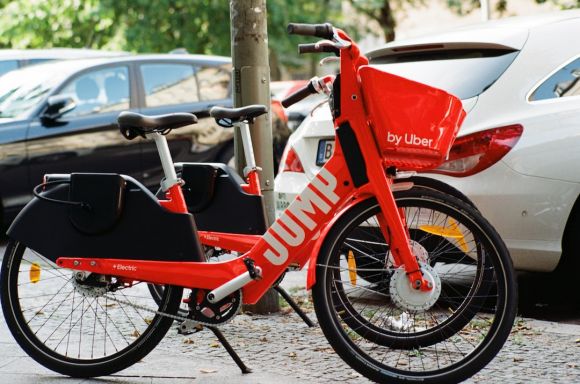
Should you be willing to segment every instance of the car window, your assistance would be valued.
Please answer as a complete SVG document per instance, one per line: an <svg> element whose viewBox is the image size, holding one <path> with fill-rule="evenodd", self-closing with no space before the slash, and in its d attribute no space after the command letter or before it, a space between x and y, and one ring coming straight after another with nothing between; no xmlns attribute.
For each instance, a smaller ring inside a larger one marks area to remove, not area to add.
<svg viewBox="0 0 580 384"><path fill-rule="evenodd" d="M10 71L14 70L18 68L18 62L15 60L7 60L3 61L0 61L0 76Z"/></svg>
<svg viewBox="0 0 580 384"><path fill-rule="evenodd" d="M76 107L63 116L67 117L83 116L94 114L128 109L130 104L129 101L130 94L129 87L129 75L128 68L124 66L102 69L84 74L76 78L61 90L60 95L71 96L75 101Z"/></svg>
<svg viewBox="0 0 580 384"><path fill-rule="evenodd" d="M230 94L230 71L225 68L219 67L201 67L197 73L197 77L199 86L200 100L206 101L211 100L220 100L229 98Z"/></svg>
<svg viewBox="0 0 580 384"><path fill-rule="evenodd" d="M55 59L41 58L37 58L35 59L31 59L27 60L26 65L34 65L48 62L53 60Z"/></svg>
<svg viewBox="0 0 580 384"><path fill-rule="evenodd" d="M66 78L66 73L53 71L28 69L21 69L5 74L0 81L0 117L25 117L30 115L46 97L54 87Z"/></svg>
<svg viewBox="0 0 580 384"><path fill-rule="evenodd" d="M580 58L579 58L569 63L558 70L540 85L532 94L528 100L532 101L551 99L580 95L580 85L579 81L580 77Z"/></svg>
<svg viewBox="0 0 580 384"><path fill-rule="evenodd" d="M487 89L501 76L514 60L519 51L491 49L466 49L459 50L428 52L418 52L374 58L370 64L380 64L380 68L388 72L442 89L462 99L467 99L477 96Z"/></svg>
<svg viewBox="0 0 580 384"><path fill-rule="evenodd" d="M193 66L185 64L145 64L141 66L141 73L145 90L145 98L146 106L151 107L161 106L195 102L199 101L198 88Z"/></svg>

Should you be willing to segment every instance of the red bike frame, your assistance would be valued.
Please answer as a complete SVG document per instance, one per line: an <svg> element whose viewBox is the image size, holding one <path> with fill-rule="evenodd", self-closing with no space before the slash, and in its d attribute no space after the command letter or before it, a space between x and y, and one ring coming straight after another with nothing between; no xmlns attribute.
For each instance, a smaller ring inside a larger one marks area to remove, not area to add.
<svg viewBox="0 0 580 384"><path fill-rule="evenodd" d="M57 264L62 267L120 277L129 284L138 281L212 290L247 272L244 259L251 258L262 271L260 279L252 281L243 287L243 302L249 304L256 303L286 269L290 263L297 263L301 268L310 262L307 287L311 287L315 280L315 268L317 256L329 230L342 214L358 203L375 196L382 210L378 217L386 238L389 242L395 266L404 266L411 284L417 289L426 290L432 289L422 275L417 261L410 248L407 233L391 191L392 179L387 176L385 163L367 121L357 73L360 67L368 64L368 60L360 52L355 43L341 50L341 82L340 87L341 115L334 121L335 127L348 122L355 133L366 165L369 182L361 187L355 187L346 163L340 143L336 138L335 152L316 177L275 222L260 238L244 236L246 240L241 240L241 235L230 235L228 238L232 246L228 247L222 234L213 234L217 246L232 249L241 243L250 248L241 257L228 261L211 263L79 258L70 257L57 259ZM180 186L175 185L167 192L167 201L160 201L164 207L178 213L188 213ZM204 244L211 244L212 233L201 234ZM350 39L343 31L338 31L340 38L350 43Z"/></svg>

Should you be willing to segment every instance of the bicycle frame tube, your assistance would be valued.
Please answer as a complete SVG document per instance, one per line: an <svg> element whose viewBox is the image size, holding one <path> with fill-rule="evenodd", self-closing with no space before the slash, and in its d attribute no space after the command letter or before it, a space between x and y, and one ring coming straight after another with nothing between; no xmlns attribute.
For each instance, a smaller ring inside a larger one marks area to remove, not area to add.
<svg viewBox="0 0 580 384"><path fill-rule="evenodd" d="M368 64L368 59L361 54L357 45L353 41L348 49L341 50L340 116L334 120L336 129L343 124L349 124L353 129L363 156L369 182L381 208L381 224L387 224L389 233L384 237L390 239L391 252L395 263L395 267L403 265L410 281L414 287L423 290L430 290L429 284L423 277L416 259L411 250L407 233L391 190L392 180L388 179L385 170L387 166L383 160L374 137L368 124L362 98L361 85L358 78L358 69L362 66ZM351 41L349 37L344 32L339 30L338 34L343 39Z"/></svg>
<svg viewBox="0 0 580 384"><path fill-rule="evenodd" d="M251 282L243 288L244 303L256 303L260 298L286 269L289 263L296 262L303 266L308 260L322 230L337 212L351 203L354 197L361 193L354 187L338 144L334 156L329 160L319 174L247 253L240 257L229 261L212 263L148 261L136 260L76 258L60 258L56 261L61 267L109 275L115 275L127 280L144 281L160 284L169 284L192 288L213 289L248 271L242 259L251 258L262 270L262 279Z"/></svg>
<svg viewBox="0 0 580 384"><path fill-rule="evenodd" d="M347 123L352 127L361 150L369 182L356 188L344 157L340 141L336 139L335 153L313 180L248 252L241 257L229 261L212 263L127 260L78 258L58 258L57 263L63 267L116 276L132 280L212 290L248 271L243 259L251 258L262 271L261 279L252 281L243 287L244 302L251 304L257 302L283 272L290 263L297 263L302 266L309 260L314 260L331 224L337 220L337 213L345 212L348 208L362 199L375 196L381 208L381 224L386 226L392 254L397 266L404 266L411 284L422 291L431 289L423 278L416 259L410 249L408 237L391 190L392 180L387 177L384 164L373 135L367 123L357 75L358 68L369 61L361 54L354 42L351 47L341 51L341 114L335 121L335 128ZM169 202L161 203L166 207L181 213L187 213L181 190L168 192ZM340 32L343 38L349 37ZM313 282L309 277L309 285Z"/></svg>
<svg viewBox="0 0 580 384"><path fill-rule="evenodd" d="M234 124L239 128L240 136L242 140L246 163L246 168L243 173L248 183L241 186L246 193L257 195L261 195L260 181L258 173L259 169L255 162L255 158L252 144L251 135L248 123L244 121Z"/></svg>
<svg viewBox="0 0 580 384"><path fill-rule="evenodd" d="M248 252L257 242L261 237L261 235L238 234L207 231L197 231L200 238L200 242L204 245L242 253Z"/></svg>

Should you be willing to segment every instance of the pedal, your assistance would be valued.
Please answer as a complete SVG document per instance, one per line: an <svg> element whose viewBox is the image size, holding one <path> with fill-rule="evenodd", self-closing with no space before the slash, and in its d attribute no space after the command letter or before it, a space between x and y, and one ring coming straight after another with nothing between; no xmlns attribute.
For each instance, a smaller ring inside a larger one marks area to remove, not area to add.
<svg viewBox="0 0 580 384"><path fill-rule="evenodd" d="M250 277L254 280L259 280L262 278L261 269L255 267L255 263L253 259L247 258L246 257L243 261L249 273Z"/></svg>
<svg viewBox="0 0 580 384"><path fill-rule="evenodd" d="M196 333L204 329L203 325L193 320L189 319L188 319L184 321L178 326L178 334L183 335L190 335Z"/></svg>

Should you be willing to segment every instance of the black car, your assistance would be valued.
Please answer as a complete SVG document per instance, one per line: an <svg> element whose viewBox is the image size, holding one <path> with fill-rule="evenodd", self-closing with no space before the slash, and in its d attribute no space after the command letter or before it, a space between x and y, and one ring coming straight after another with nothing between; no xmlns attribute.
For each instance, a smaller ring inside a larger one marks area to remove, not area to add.
<svg viewBox="0 0 580 384"><path fill-rule="evenodd" d="M111 172L127 174L136 178L153 190L157 188L162 174L161 166L153 142L140 139L126 141L116 127L116 118L121 110L131 110L151 115L175 112L193 112L199 117L199 123L176 131L168 135L171 152L176 162L229 162L233 154L233 131L216 125L207 112L213 106L231 106L230 78L231 60L222 56L180 55L143 55L63 61L41 64L8 73L0 79L0 218L4 224L10 222L31 197L31 189L41 182L44 173L95 172Z"/></svg>
<svg viewBox="0 0 580 384"><path fill-rule="evenodd" d="M109 57L126 55L126 52L119 52L105 51L81 48L82 49L68 48L51 48L49 49L0 49L0 75L4 74L17 69L28 66L55 60L72 59L96 57Z"/></svg>

